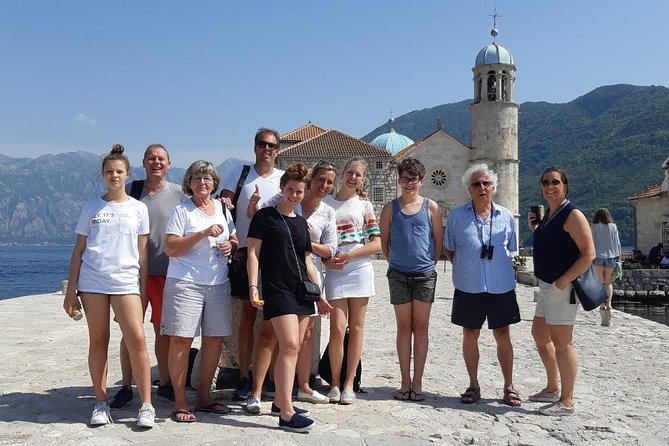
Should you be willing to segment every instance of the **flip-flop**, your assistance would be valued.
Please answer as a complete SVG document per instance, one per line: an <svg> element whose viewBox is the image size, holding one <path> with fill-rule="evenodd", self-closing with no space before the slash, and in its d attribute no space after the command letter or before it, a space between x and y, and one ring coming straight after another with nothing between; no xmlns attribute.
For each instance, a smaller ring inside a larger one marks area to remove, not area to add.
<svg viewBox="0 0 669 446"><path fill-rule="evenodd" d="M172 420L178 423L191 423L197 421L197 419L193 413L192 409L187 410L181 409L179 410L173 410L171 414L172 416ZM179 415L189 415L190 417L186 419L182 419L177 416Z"/></svg>
<svg viewBox="0 0 669 446"><path fill-rule="evenodd" d="M416 392L412 390L410 393L410 400L413 401L417 402L424 401L425 399L425 395L422 393Z"/></svg>
<svg viewBox="0 0 669 446"><path fill-rule="evenodd" d="M201 412L221 414L228 414L231 410L229 407L221 403L215 402L203 407L196 407L195 410L197 412ZM223 409L217 409L217 407L221 407Z"/></svg>
<svg viewBox="0 0 669 446"><path fill-rule="evenodd" d="M394 397L395 400L405 401L411 399L411 390L404 391L398 390L396 390Z"/></svg>

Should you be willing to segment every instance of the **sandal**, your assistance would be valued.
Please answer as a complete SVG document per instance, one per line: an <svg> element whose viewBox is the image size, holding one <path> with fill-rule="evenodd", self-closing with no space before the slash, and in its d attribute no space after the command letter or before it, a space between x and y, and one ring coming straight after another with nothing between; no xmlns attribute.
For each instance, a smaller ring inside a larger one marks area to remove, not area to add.
<svg viewBox="0 0 669 446"><path fill-rule="evenodd" d="M411 396L412 392L411 390L403 391L402 391L398 389L395 393L394 398L396 400L404 401L409 400L411 400Z"/></svg>
<svg viewBox="0 0 669 446"><path fill-rule="evenodd" d="M512 387L514 386L510 386L504 389L504 394L503 401L506 405L514 407L520 406L522 403L520 396L517 391Z"/></svg>
<svg viewBox="0 0 669 446"><path fill-rule="evenodd" d="M192 409L184 410L186 409L178 409L172 411L171 415L173 420L178 423L191 423L197 420L193 413ZM186 415L186 417L181 418L180 415Z"/></svg>
<svg viewBox="0 0 669 446"><path fill-rule="evenodd" d="M476 402L480 400L481 396L480 391L480 387L469 386L465 392L461 394L461 402L464 404L471 404Z"/></svg>

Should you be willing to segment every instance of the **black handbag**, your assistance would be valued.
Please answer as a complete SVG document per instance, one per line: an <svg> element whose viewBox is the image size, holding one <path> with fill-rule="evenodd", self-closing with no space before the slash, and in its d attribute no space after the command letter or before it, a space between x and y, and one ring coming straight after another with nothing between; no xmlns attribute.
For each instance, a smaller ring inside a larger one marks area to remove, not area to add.
<svg viewBox="0 0 669 446"><path fill-rule="evenodd" d="M607 297L606 291L603 284L596 274L592 265L588 269L579 276L576 280L572 281L573 288L572 291L572 300L574 293L585 311L590 311L599 307L602 303L606 301Z"/></svg>
<svg viewBox="0 0 669 446"><path fill-rule="evenodd" d="M297 270L300 280L297 291L298 298L312 302L319 302L321 298L321 291L319 286L308 279L303 279L300 268L298 259L292 237L292 234L288 225L283 216L278 209L274 208L280 216L284 223L288 232L290 244L295 257Z"/></svg>
<svg viewBox="0 0 669 446"><path fill-rule="evenodd" d="M246 256L238 258L233 255L228 264L228 276L231 286L231 295L237 297L248 297L249 295L248 278ZM240 251L246 249L241 247Z"/></svg>

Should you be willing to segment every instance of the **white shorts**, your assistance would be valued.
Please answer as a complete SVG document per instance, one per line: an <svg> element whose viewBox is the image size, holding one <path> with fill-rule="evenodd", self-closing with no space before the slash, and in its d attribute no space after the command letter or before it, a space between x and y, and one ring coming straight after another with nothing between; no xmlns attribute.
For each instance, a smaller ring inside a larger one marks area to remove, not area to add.
<svg viewBox="0 0 669 446"><path fill-rule="evenodd" d="M165 335L192 338L196 336L200 327L202 336L210 336L215 337L232 335L231 312L231 286L229 281L218 285L201 285L168 277L165 282L161 324L161 334Z"/></svg>
<svg viewBox="0 0 669 446"><path fill-rule="evenodd" d="M553 283L547 283L538 279L539 287L540 291L537 297L537 302L535 312L535 317L545 318L548 325L574 325L578 308L578 300L570 304L572 285L570 284L563 290L558 289Z"/></svg>
<svg viewBox="0 0 669 446"><path fill-rule="evenodd" d="M340 270L327 269L325 276L325 287L326 299L331 300L355 297L369 297L375 295L373 266L368 256L351 260L344 269ZM363 244L353 244L340 245L338 252L349 252L360 248L364 246Z"/></svg>

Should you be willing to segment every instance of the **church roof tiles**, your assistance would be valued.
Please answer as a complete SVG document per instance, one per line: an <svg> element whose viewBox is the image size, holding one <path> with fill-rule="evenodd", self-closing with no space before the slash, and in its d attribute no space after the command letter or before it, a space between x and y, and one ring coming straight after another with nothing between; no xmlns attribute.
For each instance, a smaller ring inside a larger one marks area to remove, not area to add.
<svg viewBox="0 0 669 446"><path fill-rule="evenodd" d="M318 157L327 159L330 158L347 158L355 156L376 158L381 157L392 157L391 153L384 149L373 146L370 144L361 140L345 134L336 130L328 130L316 136L285 148L279 153L279 157Z"/></svg>
<svg viewBox="0 0 669 446"><path fill-rule="evenodd" d="M310 121L309 123L285 134L280 137L282 142L302 142L322 134L326 132L327 130L313 124Z"/></svg>
<svg viewBox="0 0 669 446"><path fill-rule="evenodd" d="M646 190L634 194L628 197L628 200L635 200L653 197L662 195L662 190L661 185L658 185L647 188Z"/></svg>

